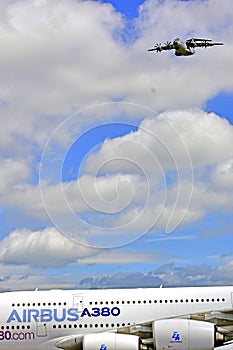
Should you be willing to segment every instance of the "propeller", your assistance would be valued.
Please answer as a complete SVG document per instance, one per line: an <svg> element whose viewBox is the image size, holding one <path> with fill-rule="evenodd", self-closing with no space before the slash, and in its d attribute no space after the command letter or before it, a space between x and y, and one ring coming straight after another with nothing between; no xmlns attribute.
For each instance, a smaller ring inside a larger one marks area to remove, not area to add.
<svg viewBox="0 0 233 350"><path fill-rule="evenodd" d="M154 48L157 52L161 52L162 50L162 44L160 43L161 44L156 44L154 47Z"/></svg>
<svg viewBox="0 0 233 350"><path fill-rule="evenodd" d="M167 46L168 49L172 48L172 42L171 41L167 41L167 43L166 41L164 45Z"/></svg>
<svg viewBox="0 0 233 350"><path fill-rule="evenodd" d="M154 47L150 49L148 49L148 51L152 51L161 52L162 50L162 45L161 44L157 44L155 45L154 46Z"/></svg>

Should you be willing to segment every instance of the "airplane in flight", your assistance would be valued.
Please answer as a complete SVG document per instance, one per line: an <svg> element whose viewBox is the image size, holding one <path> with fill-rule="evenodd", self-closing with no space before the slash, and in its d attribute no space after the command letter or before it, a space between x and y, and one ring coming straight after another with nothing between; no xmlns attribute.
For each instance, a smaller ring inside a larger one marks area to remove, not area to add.
<svg viewBox="0 0 233 350"><path fill-rule="evenodd" d="M233 286L225 287L193 287L171 288L157 288L97 290L61 290L8 292L0 293L0 350L7 350L233 350Z"/></svg>
<svg viewBox="0 0 233 350"><path fill-rule="evenodd" d="M180 41L180 38L175 38L172 43L168 41L162 45L163 44L156 44L153 48L149 49L148 50L148 51L152 51L159 52L166 50L170 50L174 49L175 51L175 55L178 56L189 56L195 54L195 48L200 47L204 48L211 47L217 45L223 45L223 43L216 43L209 39L203 39L193 38L189 39L184 42Z"/></svg>

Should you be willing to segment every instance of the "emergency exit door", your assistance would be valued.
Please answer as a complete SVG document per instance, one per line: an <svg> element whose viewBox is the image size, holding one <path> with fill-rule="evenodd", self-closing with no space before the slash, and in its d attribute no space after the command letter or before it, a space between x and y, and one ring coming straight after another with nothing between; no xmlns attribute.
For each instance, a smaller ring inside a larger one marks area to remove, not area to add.
<svg viewBox="0 0 233 350"><path fill-rule="evenodd" d="M83 295L77 294L79 295L73 295L73 307L78 309L78 313L83 311L84 306L83 305Z"/></svg>
<svg viewBox="0 0 233 350"><path fill-rule="evenodd" d="M40 318L39 318L36 323L36 333L37 337L46 337L47 335L47 326L45 322L42 322Z"/></svg>

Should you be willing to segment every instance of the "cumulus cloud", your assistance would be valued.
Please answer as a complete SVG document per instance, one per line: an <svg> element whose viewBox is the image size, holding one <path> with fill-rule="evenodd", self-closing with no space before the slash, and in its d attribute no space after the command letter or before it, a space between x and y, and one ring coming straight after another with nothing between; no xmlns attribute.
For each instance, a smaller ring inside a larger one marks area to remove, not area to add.
<svg viewBox="0 0 233 350"><path fill-rule="evenodd" d="M52 275L45 274L41 271L35 274L30 270L28 269L24 274L22 266L20 266L21 270L21 273L17 274L17 270L10 275L7 276L7 278L3 278L0 282L0 292L4 292L14 290L12 291L19 290L34 290L38 288L43 290L46 289L51 289L55 288L62 289L75 289L76 285L74 280L74 276L63 275L61 279L61 275L56 275L52 274Z"/></svg>
<svg viewBox="0 0 233 350"><path fill-rule="evenodd" d="M220 12L217 0L209 0L204 7L200 2L188 2L174 1L171 5L169 2L145 1L135 25L140 31L140 37L130 46L122 41L117 33L123 29L125 24L122 16L109 4L92 1L46 1L42 2L21 0L17 2L5 2L3 14L8 25L1 27L1 83L0 97L5 107L1 111L2 117L7 115L7 121L1 123L5 142L1 146L10 146L11 139L18 145L32 137L35 143L42 145L59 121L75 109L96 103L119 99L149 106L155 109L182 108L201 105L205 100L221 90L233 91L231 76L232 36L231 1L225 0ZM226 42L223 47L211 49L205 52L201 50L197 55L190 59L175 60L171 54L153 56L145 50L156 41L170 40L177 35L192 35L205 36Z"/></svg>
<svg viewBox="0 0 233 350"><path fill-rule="evenodd" d="M212 174L212 181L215 187L221 189L228 191L232 191L231 190L233 187L233 160L231 159L229 159L229 160L219 164L215 169Z"/></svg>
<svg viewBox="0 0 233 350"><path fill-rule="evenodd" d="M232 125L225 119L223 119L213 113L208 114L200 110L190 110L170 111L159 114L150 119L146 118L139 125L138 130L125 136L116 138L112 140L107 140L101 146L100 150L90 155L87 159L85 165L85 170L89 172L95 172L100 169L117 172L117 169L132 171L134 170L138 172L145 169L147 173L154 172L154 176L159 170L159 165L164 169L171 169L183 167L187 168L190 161L193 167L212 164L227 159L232 156Z"/></svg>
<svg viewBox="0 0 233 350"><path fill-rule="evenodd" d="M197 265L177 266L172 263L159 266L152 271L145 273L132 272L126 273L106 274L102 276L91 276L87 278L83 278L79 282L80 287L91 288L107 288L131 287L135 288L140 287L152 287L167 286L171 287L184 286L197 286L220 285L233 284L232 273L232 260L227 263L219 266L220 267L214 268L205 264Z"/></svg>
<svg viewBox="0 0 233 350"><path fill-rule="evenodd" d="M149 252L110 250L103 250L95 249L86 246L84 241L80 244L70 240L54 228L47 228L43 230L33 231L26 229L19 229L12 232L0 242L0 263L5 264L5 268L1 270L4 276L10 275L12 272L11 266L18 266L14 272L21 271L21 274L26 275L30 269L39 270L46 268L60 268L75 265L82 266L80 265L111 264L116 264L121 265L127 263L144 262L149 261L153 258L154 260L164 258L160 254Z"/></svg>
<svg viewBox="0 0 233 350"><path fill-rule="evenodd" d="M230 260L223 264L220 264L215 270L215 272L212 278L213 281L218 281L221 283L227 283L231 285L233 282L232 274L233 270L233 260Z"/></svg>
<svg viewBox="0 0 233 350"><path fill-rule="evenodd" d="M151 47L156 43L161 43L172 40L177 37L184 40L191 37L207 37L217 41L224 42L224 49L212 51L211 49L206 51L198 50L198 54L193 56L194 60L174 60L173 54L152 54L149 63L146 76L147 78L147 85L145 82L144 89L150 90L158 109L163 107L164 102L167 108L182 108L199 105L211 96L215 95L219 90L232 89L232 84L226 76L230 70L230 58L229 54L232 50L232 18L228 15L232 10L232 5L229 0L225 1L223 8L220 9L218 0L214 0L193 2L175 1L171 3L168 1L149 0L144 2L140 8L140 14L137 24L141 30L141 37L135 44L136 48L142 50Z"/></svg>
<svg viewBox="0 0 233 350"><path fill-rule="evenodd" d="M9 192L12 191L12 188L15 188L26 181L27 180L30 173L30 170L28 166L24 161L20 161L9 158L0 158L0 166L1 170L0 175L0 197Z"/></svg>
<svg viewBox="0 0 233 350"><path fill-rule="evenodd" d="M81 258L91 253L91 249L80 245L76 245L60 233L55 228L46 228L45 230L37 231L31 231L26 229L22 230L16 230L11 233L0 242L1 247L0 260L6 264L21 265L28 265L36 267L59 267L76 262L78 258Z"/></svg>
<svg viewBox="0 0 233 350"><path fill-rule="evenodd" d="M147 118L142 121L136 130L124 136L107 140L95 151L90 153L81 165L80 176L75 180L62 182L49 183L54 173L60 174L63 166L63 158L57 163L57 167L49 166L50 160L53 164L55 151L47 153L47 158L42 159L42 167L46 170L41 178L40 186L33 186L26 183L9 188L2 198L3 206L13 206L25 214L40 219L45 223L47 219L46 212L55 226L78 242L82 236L87 244L96 244L102 246L108 236L110 246L126 243L123 237L127 231L128 237L127 242L132 241L149 230L164 230L171 233L180 223L185 224L199 220L207 213L214 210L227 211L231 204L232 198L232 192L226 190L231 188L232 136L233 131L232 126L228 121L212 113L208 114L200 110L194 110L186 111L171 111L158 114L153 118ZM100 240L97 244L96 239L99 234Z"/></svg>
<svg viewBox="0 0 233 350"><path fill-rule="evenodd" d="M94 1L56 0L32 1L22 0L15 2L4 0L1 4L1 19L0 32L1 56L0 119L1 123L0 198L2 210L20 213L19 227L28 227L27 222L35 220L40 227L53 224L66 233L67 226L76 239L88 245L77 249L53 228L41 230L19 229L9 233L1 242L1 260L3 264L20 264L29 286L37 277L29 277L26 272L34 255L34 266L42 268L39 255L42 251L46 252L43 267L76 264L93 264L96 258L107 262L110 257L105 251L101 256L88 247L89 243L99 244L109 239L108 244L125 243L125 236L129 242L150 228L162 230L197 221L205 215L215 210L227 212L232 204L232 126L225 119L213 114L207 114L200 110L206 101L221 91L233 92L231 72L233 48L232 33L233 25L231 0L225 0L220 6L218 0L198 1L172 1L146 0L140 7L138 17L131 23L135 29L131 33L124 18L111 4ZM114 121L136 124L141 120L138 130L124 136L108 140L87 154L77 178L60 185L62 165L67 149L91 126ZM184 38L200 36L224 42L224 46L201 50L192 57L182 57L178 59L171 52L152 54L146 50L156 43L171 40L178 36ZM102 108L84 109L108 101L120 101L132 104L106 105ZM46 166L46 172L38 185L38 169L43 167L44 161ZM41 154L49 143L48 152L40 165ZM82 111L69 123L65 123L77 110ZM132 254L126 259L121 261L133 262L136 257ZM1 279L7 283L9 275L6 270ZM110 228L115 228L115 238L107 233ZM45 277L40 279L42 285L49 284ZM138 277L142 284L149 279ZM99 228L106 229L101 235ZM19 287L16 278L13 283ZM67 286L74 285L68 281ZM67 252L61 249L66 246Z"/></svg>
<svg viewBox="0 0 233 350"><path fill-rule="evenodd" d="M62 275L62 280L60 274L53 273L49 275L44 274L40 269L38 274L24 267L24 268L13 265L0 266L9 274L1 275L0 280L0 291L19 290L32 290L36 288L44 289L59 288L69 289L112 288L123 288L152 287L167 286L171 287L184 286L197 286L220 285L230 285L233 283L232 276L232 260L230 260L216 267L212 267L206 264L194 265L178 266L171 262L161 265L156 265L154 269L146 273L140 272L127 272L107 273L98 274L90 273L84 275L75 273ZM13 269L16 269L15 274Z"/></svg>
<svg viewBox="0 0 233 350"><path fill-rule="evenodd" d="M46 2L26 1L22 0L18 2L9 2L5 15L5 19L8 25L0 28L1 36L2 55L0 59L2 68L0 98L3 104L1 108L3 139L2 147L10 146L12 142L19 147L26 140L32 140L37 144L43 145L60 118L69 113L75 108L98 100L102 102L107 96L112 97L114 93L109 90L107 81L114 66L123 59L123 48L113 40L112 33L121 23L120 17L109 4L102 4L98 2L76 1ZM120 78L115 78L116 84L120 85Z"/></svg>

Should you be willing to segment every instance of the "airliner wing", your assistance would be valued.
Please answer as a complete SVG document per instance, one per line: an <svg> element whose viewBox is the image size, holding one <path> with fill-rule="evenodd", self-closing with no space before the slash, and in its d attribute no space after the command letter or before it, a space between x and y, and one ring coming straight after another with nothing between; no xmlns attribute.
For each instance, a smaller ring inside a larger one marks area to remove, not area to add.
<svg viewBox="0 0 233 350"><path fill-rule="evenodd" d="M209 322L215 324L220 332L229 336L233 338L233 310L225 310L223 311L216 311L200 314L190 315L191 319Z"/></svg>
<svg viewBox="0 0 233 350"><path fill-rule="evenodd" d="M225 344L229 342L231 350L233 349L233 310L226 310L222 311L216 311L204 313L184 315L174 319L163 319L162 322L166 322L166 326L171 321L175 322L175 324L182 320L200 322L203 328L203 323L212 324L216 327L216 331L223 335ZM142 324L119 328L110 332L104 332L104 339L107 335L113 339L109 339L114 343L116 338L119 343L124 344L122 350L128 342L131 344L133 337L135 345L135 350L139 337L142 344L153 348L154 340L153 334L154 332L154 323L162 321L158 320ZM100 332L94 335L89 334L89 335L76 335L60 338L54 341L54 349L73 350L81 350L83 347L84 338L88 338L90 336L90 339L87 339L89 346L84 347L88 349L95 345L96 348L106 350L101 348L101 344L103 337L103 333ZM225 345L223 349L227 350L229 348ZM96 346L99 340L100 345Z"/></svg>
<svg viewBox="0 0 233 350"><path fill-rule="evenodd" d="M208 312L204 313L183 315L178 318L172 321L182 320L199 321L203 324L203 322L214 325L216 330L223 338L218 340L224 343L229 342L231 345L231 350L233 349L233 310L231 309L229 310L225 310ZM135 326L127 327L118 330L118 332L126 333L139 336L141 340L143 345L153 345L154 341L153 334L153 320L152 322ZM165 322L173 319L167 319L166 318Z"/></svg>

